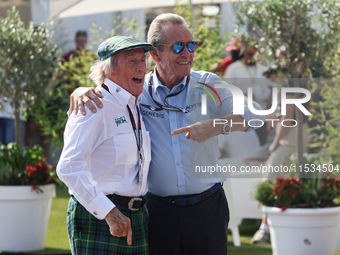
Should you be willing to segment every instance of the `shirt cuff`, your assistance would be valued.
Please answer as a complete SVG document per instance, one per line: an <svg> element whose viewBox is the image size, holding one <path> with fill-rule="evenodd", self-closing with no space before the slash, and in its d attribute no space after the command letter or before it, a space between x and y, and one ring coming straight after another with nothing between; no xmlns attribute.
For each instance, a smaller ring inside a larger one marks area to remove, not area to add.
<svg viewBox="0 0 340 255"><path fill-rule="evenodd" d="M86 209L94 216L98 219L101 220L103 220L106 216L115 206L111 200L106 196L105 197L104 193L99 193L86 207Z"/></svg>

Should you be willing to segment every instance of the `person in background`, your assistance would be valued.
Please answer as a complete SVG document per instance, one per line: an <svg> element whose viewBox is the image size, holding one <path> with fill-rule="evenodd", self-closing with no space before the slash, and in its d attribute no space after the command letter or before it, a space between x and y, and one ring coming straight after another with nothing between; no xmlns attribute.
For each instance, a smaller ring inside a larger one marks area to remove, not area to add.
<svg viewBox="0 0 340 255"><path fill-rule="evenodd" d="M81 51L85 49L87 42L87 32L85 31L80 30L76 32L75 39L76 49L70 51L62 56L63 60L68 62L71 56L76 57L74 56L79 56L80 53L81 55Z"/></svg>
<svg viewBox="0 0 340 255"><path fill-rule="evenodd" d="M151 137L152 158L148 179L149 191L146 197L149 214L149 246L151 255L172 255L176 254L191 255L227 255L227 235L229 216L228 202L221 184L226 180L224 173L219 173L207 176L191 177L193 167L203 164L208 165L217 165L219 156L217 135L228 135L230 131L253 130L247 123L250 119L265 119L251 113L247 107L243 116L233 114L233 98L231 92L225 88L217 90L222 102L217 108L212 102L205 119L190 123L191 118L203 118L201 114L201 90L195 89L198 81L211 84L224 82L216 75L208 72L191 70L195 52L198 46L183 17L170 13L158 15L151 23L148 33L148 42L157 49L149 52L156 64L155 70L146 75L143 93L141 100L142 112L146 127ZM103 105L98 98L103 96L96 89L78 88L71 96L71 104L70 113L79 108L82 114L86 114L83 101L87 102L88 107L93 111L97 111L89 99L93 99L100 109ZM219 118L226 120L220 125L213 125L213 110L219 113ZM245 119L245 125L235 125L231 128L229 123L234 122L244 123ZM262 109L258 104L254 103L255 109ZM198 91L191 98L190 93L194 91Z"/></svg>
<svg viewBox="0 0 340 255"><path fill-rule="evenodd" d="M229 65L238 60L242 59L243 55L241 52L242 48L242 46L239 40L235 39L233 39L230 45L228 45L225 49L226 52L231 54L230 55L223 59L217 68L212 71L214 73L216 73L222 76L224 76L225 72Z"/></svg>
<svg viewBox="0 0 340 255"><path fill-rule="evenodd" d="M104 108L99 110L97 114L91 113L85 116L79 115L68 119L64 135L64 147L57 168L58 177L68 186L71 197L69 203L67 221L69 238L72 254L123 254L148 255L147 226L147 212L144 206L145 200L143 196L148 192L147 180L151 154L150 138L144 124L140 111L138 98L142 92L146 70L145 52L155 49L152 45L129 37L121 36L114 36L101 43L98 48L98 55L100 59L92 66L90 77L98 85L98 89L105 97L102 101Z"/></svg>
<svg viewBox="0 0 340 255"><path fill-rule="evenodd" d="M15 126L14 113L14 109L11 105L1 93L0 94L0 101L1 99L3 109L0 110L0 142L5 145L9 144L7 143L15 142ZM22 130L25 126L25 119L21 111L20 112L20 127Z"/></svg>
<svg viewBox="0 0 340 255"><path fill-rule="evenodd" d="M248 97L248 89L250 86L253 90L253 100L260 104L263 109L268 109L269 103L271 99L272 94L271 89L274 84L262 74L266 69L266 67L256 61L254 56L259 51L255 46L247 45L244 41L244 47L243 58L231 64L227 69L224 75L225 80L229 83L237 86L243 91L244 95ZM267 141L267 137L266 122L264 125L256 130L261 145L264 145Z"/></svg>
<svg viewBox="0 0 340 255"><path fill-rule="evenodd" d="M268 148L270 154L268 159L264 162L262 164L269 168L269 166L290 166L291 162L290 157L293 153L297 153L298 145L298 125L303 125L303 153L308 151L310 140L310 136L308 122L308 117L304 115L303 118L303 123L298 123L294 128L294 124L292 120L296 120L296 108L294 104L287 104L286 109L286 115L279 116L280 120L274 124L276 124L275 131L275 135L273 140L270 144ZM259 229L255 233L251 241L252 243L259 244L270 243L270 237L269 228L267 220L267 214L264 213L262 217L262 221ZM269 67L263 74L275 83L280 79L280 83L285 82L290 87L294 87L292 80L283 78L283 77L277 69ZM263 180L273 179L283 177L285 177L285 173L271 173L264 176ZM289 99L295 99L296 97L294 93L287 93L286 98ZM284 58L284 53L276 52L278 58ZM307 109L310 107L309 102L302 105ZM280 123L285 122L284 126Z"/></svg>

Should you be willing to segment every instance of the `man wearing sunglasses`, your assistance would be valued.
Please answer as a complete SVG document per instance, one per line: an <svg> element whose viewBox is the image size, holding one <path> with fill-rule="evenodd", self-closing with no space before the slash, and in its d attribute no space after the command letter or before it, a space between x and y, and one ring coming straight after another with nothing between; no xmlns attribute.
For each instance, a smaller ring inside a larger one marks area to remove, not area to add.
<svg viewBox="0 0 340 255"><path fill-rule="evenodd" d="M151 255L171 255L175 254L190 255L227 255L227 232L229 217L228 203L221 185L226 179L223 173L209 177L192 178L190 168L200 162L212 162L217 165L219 156L217 141L217 136L221 134L227 135L230 131L229 123L213 126L213 119L207 119L191 124L190 121L193 116L193 112L200 111L201 101L193 102L190 96L190 92L200 91L193 88L195 81L204 83L214 79L223 82L214 74L202 71L196 72L191 70L195 51L198 45L183 18L178 15L169 13L157 16L150 25L148 35L148 42L157 48L150 53L157 66L152 72L146 75L143 93L141 97L141 110L146 128L150 132L152 156L148 178L149 192L147 196L147 202L149 213L149 246ZM97 111L89 99L92 99L101 108L99 97L103 96L94 89L82 88L75 91L71 97L71 104L70 113L75 108L85 114L83 102L93 111ZM244 116L232 114L233 99L229 89L220 90L222 117L230 122L241 122L261 117L255 116L246 109ZM232 126L234 132L244 130L249 128L248 124ZM258 105L254 105L257 109L261 109Z"/></svg>

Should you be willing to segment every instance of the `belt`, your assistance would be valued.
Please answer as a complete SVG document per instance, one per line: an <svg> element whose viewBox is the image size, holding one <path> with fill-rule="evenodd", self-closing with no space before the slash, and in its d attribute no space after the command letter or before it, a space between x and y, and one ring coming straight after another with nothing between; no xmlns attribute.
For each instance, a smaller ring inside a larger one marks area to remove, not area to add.
<svg viewBox="0 0 340 255"><path fill-rule="evenodd" d="M207 190L199 194L180 196L172 196L164 197L155 195L149 192L148 192L146 196L153 198L159 201L173 204L182 206L191 205L198 203L204 200L209 197L217 191L222 187L222 183L217 183Z"/></svg>
<svg viewBox="0 0 340 255"><path fill-rule="evenodd" d="M115 204L123 205L128 206L128 208L132 211L137 211L145 205L146 199L143 197L127 197L114 194L106 196Z"/></svg>
<svg viewBox="0 0 340 255"><path fill-rule="evenodd" d="M127 197L114 194L109 194L111 195L106 195L114 204L125 205L123 206L128 206L128 209L132 211L137 211L145 205L146 199L143 197ZM70 196L74 198L74 196L72 195Z"/></svg>

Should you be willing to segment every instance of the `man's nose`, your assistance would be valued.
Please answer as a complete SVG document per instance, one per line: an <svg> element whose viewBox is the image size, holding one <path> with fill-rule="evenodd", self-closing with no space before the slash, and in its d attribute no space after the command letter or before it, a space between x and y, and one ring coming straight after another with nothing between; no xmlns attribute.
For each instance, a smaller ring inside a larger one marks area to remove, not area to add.
<svg viewBox="0 0 340 255"><path fill-rule="evenodd" d="M138 72L139 71L146 72L146 62L140 61L137 67Z"/></svg>
<svg viewBox="0 0 340 255"><path fill-rule="evenodd" d="M186 44L183 50L180 54L182 56L189 57L190 55L191 54L192 54L189 50Z"/></svg>

